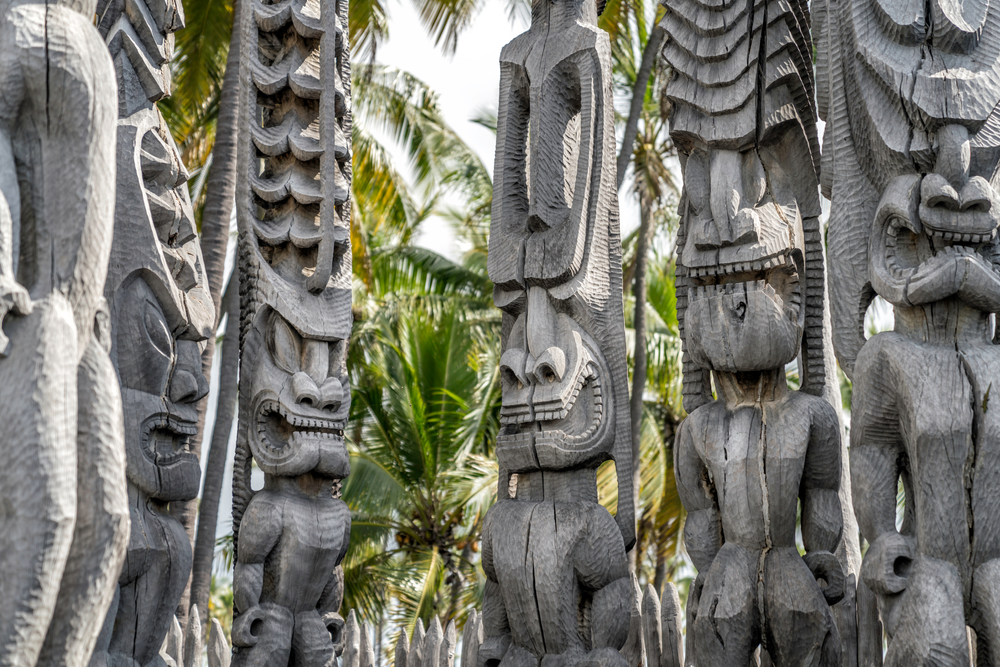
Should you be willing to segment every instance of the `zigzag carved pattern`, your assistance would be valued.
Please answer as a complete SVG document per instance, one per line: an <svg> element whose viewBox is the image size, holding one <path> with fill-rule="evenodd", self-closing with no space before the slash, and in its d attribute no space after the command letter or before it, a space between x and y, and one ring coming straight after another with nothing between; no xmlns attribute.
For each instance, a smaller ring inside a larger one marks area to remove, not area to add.
<svg viewBox="0 0 1000 667"><path fill-rule="evenodd" d="M290 242L303 251L317 246L327 237L342 246L346 243L349 215L346 211L350 190L349 96L343 81L347 55L341 17L334 11L335 3L318 0L283 0L273 3L251 0L254 25L250 32L256 46L250 50L249 76L260 114L249 130L258 159L250 161L249 185L256 205L254 232L263 245L276 246ZM323 49L336 49L336 60L323 60ZM337 63L332 72L323 72L324 62ZM329 226L335 227L332 235L323 231ZM307 263L314 254L300 256Z"/></svg>

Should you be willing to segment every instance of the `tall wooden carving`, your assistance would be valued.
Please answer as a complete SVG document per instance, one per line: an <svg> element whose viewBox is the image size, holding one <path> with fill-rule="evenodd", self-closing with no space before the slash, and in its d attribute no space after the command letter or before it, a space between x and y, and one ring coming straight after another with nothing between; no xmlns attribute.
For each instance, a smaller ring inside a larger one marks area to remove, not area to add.
<svg viewBox="0 0 1000 667"><path fill-rule="evenodd" d="M350 394L345 361L352 322L349 236L351 157L350 71L347 26L348 0L281 0L272 3L252 0L240 3L241 40L238 213L241 304L241 355L239 421L234 478L234 529L236 537L234 648L233 665L327 665L342 645L343 620L338 614L344 584L339 565L348 547L351 515L345 503L332 495L350 469L343 431L349 411ZM265 475L264 488L255 492L250 485L251 456Z"/></svg>
<svg viewBox="0 0 1000 667"><path fill-rule="evenodd" d="M495 284L494 301L503 311L501 375L502 394L501 431L496 447L500 466L499 499L485 517L482 564L488 577L482 619L485 638L478 655L479 665L538 665L543 658L573 664L626 665L620 652L628 637L632 592L625 555L635 539L617 196L616 191L610 42L596 26L600 6L589 0L534 1L531 28L505 47L502 54L494 197L488 270ZM595 470L599 463L615 459L619 490L618 515L613 518L597 501Z"/></svg>
<svg viewBox="0 0 1000 667"><path fill-rule="evenodd" d="M0 442L0 607L0 665L86 665L113 595L128 533L120 396L108 354L107 312L102 294L112 236L115 178L115 103L114 76L106 47L92 24L94 2L36 2L32 0L2 0L0 4L0 305L3 320L0 338L0 421L4 426Z"/></svg>
<svg viewBox="0 0 1000 667"><path fill-rule="evenodd" d="M881 621L889 638L887 664L969 665L966 625L975 629L979 665L1000 665L1000 490L1000 413L990 396L1000 381L1000 351L994 340L995 315L1000 309L1000 54L1000 5L985 0L909 2L855 0L819 3L820 109L827 121L824 160L824 189L833 201L829 240L838 357L854 380L851 461L855 511L864 537L870 542L862 570L863 581L878 597ZM895 329L865 341L861 327L866 308L875 292L895 306ZM905 493L905 517L896 529L896 493L901 480Z"/></svg>
<svg viewBox="0 0 1000 667"><path fill-rule="evenodd" d="M185 25L180 1L119 3L113 0L98 0L98 26L112 53L118 86L117 192L115 210L115 231L105 295L111 308L112 358L122 390L131 530L126 563L119 579L119 588L94 659L139 666L159 664L159 652L190 574L192 547L182 524L167 511L169 503L197 498L201 477L198 457L189 451L188 442L196 433L196 403L206 395L209 385L202 374L200 356L208 336L213 334L214 315L186 182L187 176L170 133L154 102L169 94L173 33Z"/></svg>
<svg viewBox="0 0 1000 667"><path fill-rule="evenodd" d="M844 652L831 606L845 595L845 571L850 564L842 538L844 510L839 495L843 466L838 414L830 403L832 379L824 328L824 265L819 224L818 161L807 2L796 0L725 1L708 6L695 0L672 0L662 24L669 35L663 53L673 72L665 90L672 137L680 151L684 175L678 299L685 350L684 404L690 414L680 428L674 454L679 495L686 508L685 544L700 573L688 599L688 665L745 667L758 645L773 665L840 665ZM784 367L799 357L803 391L788 391ZM847 652L853 651L853 607L841 622ZM800 557L795 540L797 507L800 503L805 557ZM711 401L710 377L719 398Z"/></svg>

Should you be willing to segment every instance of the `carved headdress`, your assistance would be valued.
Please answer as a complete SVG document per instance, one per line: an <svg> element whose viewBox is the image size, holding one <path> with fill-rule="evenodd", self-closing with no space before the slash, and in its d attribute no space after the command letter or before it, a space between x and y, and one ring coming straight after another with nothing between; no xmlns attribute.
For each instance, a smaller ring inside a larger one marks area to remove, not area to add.
<svg viewBox="0 0 1000 667"><path fill-rule="evenodd" d="M661 25L668 34L662 56L672 71L664 93L670 116L671 136L680 149L685 182L678 243L682 251L678 269L678 309L681 331L685 337L684 368L685 408L690 412L710 398L706 361L693 359L691 342L684 332L690 288L699 286L706 275L721 283L741 280L752 287L763 285L770 270L778 268L805 274L791 297L804 300L804 312L792 303L803 333L801 363L804 389L820 395L827 381L823 337L824 270L818 218L820 211L818 192L819 152L816 133L811 48L807 3L802 0L670 0ZM711 151L729 151L730 157L717 158ZM733 369L740 368L740 360L729 361Z"/></svg>

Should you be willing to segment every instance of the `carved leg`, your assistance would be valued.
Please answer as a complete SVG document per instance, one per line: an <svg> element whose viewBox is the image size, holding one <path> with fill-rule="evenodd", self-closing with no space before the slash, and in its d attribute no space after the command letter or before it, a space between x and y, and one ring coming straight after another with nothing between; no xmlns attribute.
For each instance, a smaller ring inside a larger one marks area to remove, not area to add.
<svg viewBox="0 0 1000 667"><path fill-rule="evenodd" d="M1000 559L994 559L977 568L973 576L972 602L973 614L970 623L976 633L977 667L1000 667Z"/></svg>
<svg viewBox="0 0 1000 667"><path fill-rule="evenodd" d="M760 622L756 589L758 557L740 546L730 543L723 546L715 558L705 578L705 583L700 596L694 630L698 665L717 667L746 667L752 654L760 640Z"/></svg>
<svg viewBox="0 0 1000 667"><path fill-rule="evenodd" d="M293 663L299 667L326 667L334 657L333 646L330 633L322 617L314 609L295 615L295 625L292 639Z"/></svg>
<svg viewBox="0 0 1000 667"><path fill-rule="evenodd" d="M594 594L591 615L591 628L592 646L595 651L607 647L617 650L622 648L628 636L632 594L631 577L622 577L609 584Z"/></svg>
<svg viewBox="0 0 1000 667"><path fill-rule="evenodd" d="M276 665L288 665L294 627L294 615L286 608L278 604L264 603L256 608L257 613L254 618L244 618L251 612L244 612L240 619L249 625L249 633L253 638L246 642L247 646L241 646L233 652L231 667L270 667ZM235 626L234 634L238 633Z"/></svg>
<svg viewBox="0 0 1000 667"><path fill-rule="evenodd" d="M841 655L840 636L831 611L813 575L795 549L779 549L769 552L765 560L764 583L765 645L775 667L839 667Z"/></svg>
<svg viewBox="0 0 1000 667"><path fill-rule="evenodd" d="M694 628L698 617L697 611L699 606L702 592L704 588L706 573L699 573L697 577L690 585L686 610L686 626L689 630L685 634L684 667L695 667L696 663L695 655L696 653Z"/></svg>
<svg viewBox="0 0 1000 667"><path fill-rule="evenodd" d="M45 665L83 666L87 664L108 608L116 591L129 533L129 515L125 477L125 457L118 381L106 351L92 337L78 370L78 407L77 514L73 540L55 609L39 662Z"/></svg>
<svg viewBox="0 0 1000 667"><path fill-rule="evenodd" d="M880 608L885 626L892 633L884 663L885 667L968 667L970 661L963 606L962 585L958 571L952 564L925 556L920 556L913 562L905 590L898 595L880 596Z"/></svg>
<svg viewBox="0 0 1000 667"><path fill-rule="evenodd" d="M37 302L32 315L25 317L8 317L3 326L11 341L11 356L0 361L0 387L4 388L0 406L0 422L4 425L0 443L0 528L6 537L0 554L0 654L0 666L34 666L55 608L59 586L71 545L76 511L76 331L68 302L59 294Z"/></svg>

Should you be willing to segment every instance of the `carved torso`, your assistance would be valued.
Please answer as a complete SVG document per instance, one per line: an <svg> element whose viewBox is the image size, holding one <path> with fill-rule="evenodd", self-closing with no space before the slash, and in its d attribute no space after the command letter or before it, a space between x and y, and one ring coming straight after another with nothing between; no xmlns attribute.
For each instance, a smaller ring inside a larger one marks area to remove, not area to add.
<svg viewBox="0 0 1000 667"><path fill-rule="evenodd" d="M724 539L754 551L768 547L795 547L795 521L801 480L808 447L814 412L832 413L830 406L822 399L799 392L791 392L778 401L739 406L733 410L727 409L724 399L720 399L698 409L689 418L687 428L692 435L696 450L708 470L708 481L718 502Z"/></svg>
<svg viewBox="0 0 1000 667"><path fill-rule="evenodd" d="M609 513L597 503L544 500L500 500L487 516L484 532L484 567L490 577L498 581L506 610L518 610L517 621L510 626L513 642L538 656L567 654L579 657L593 649L589 627L580 620L591 616L595 593L615 582L627 583L627 564L620 531ZM627 628L627 610L625 606L617 616L599 615L606 620L600 631L623 635Z"/></svg>
<svg viewBox="0 0 1000 667"><path fill-rule="evenodd" d="M123 625L113 633L109 649L109 653L131 657L139 665L151 664L157 659L163 639L169 629L179 599L187 582L191 567L192 554L190 541L182 524L168 513L164 505L155 503L133 486L130 490L130 509L131 531L125 563L119 580L120 594L126 602L119 602L119 614L114 623ZM139 599L139 604L127 603Z"/></svg>
<svg viewBox="0 0 1000 667"><path fill-rule="evenodd" d="M350 510L342 500L329 497L312 497L305 494L280 493L265 489L254 496L241 525L241 557L247 560L266 558L268 565L265 570L261 603L276 603L295 613L316 609L329 578L346 553L350 530ZM276 536L278 540L269 551L262 553L252 545L267 543L267 538ZM326 572L328 576L316 576Z"/></svg>

